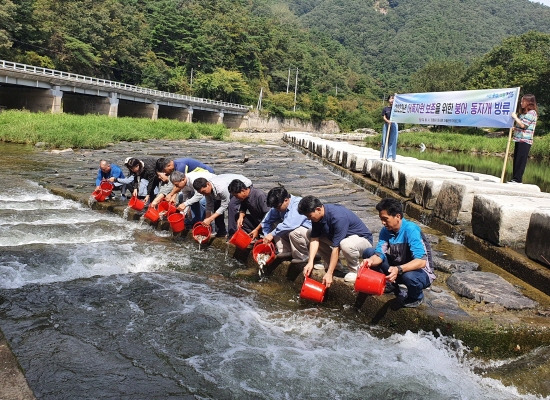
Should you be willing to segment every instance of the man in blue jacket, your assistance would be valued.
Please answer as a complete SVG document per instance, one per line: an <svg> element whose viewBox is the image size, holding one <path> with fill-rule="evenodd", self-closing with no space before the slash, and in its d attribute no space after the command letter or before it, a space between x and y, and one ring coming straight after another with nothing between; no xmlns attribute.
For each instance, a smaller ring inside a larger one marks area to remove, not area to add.
<svg viewBox="0 0 550 400"><path fill-rule="evenodd" d="M125 199L126 184L117 182L114 181L119 178L123 179L125 176L119 166L115 164L112 164L107 161L103 159L100 161L96 179L96 190L100 188L101 181L107 181L111 182L116 190L121 189L121 197Z"/></svg>
<svg viewBox="0 0 550 400"><path fill-rule="evenodd" d="M339 260L340 251L344 257L350 270L344 277L345 282L355 282L357 275L357 269L359 265L359 260L365 249L372 247L373 240L371 232L355 213L343 206L334 204L323 204L319 199L312 196L306 196L298 203L298 212L308 218L312 223L312 228L309 246L309 258L304 270L304 275L308 277L314 267L315 256L319 252L324 262L328 267L322 281L328 288L332 285L334 270L342 270L342 265Z"/></svg>
<svg viewBox="0 0 550 400"><path fill-rule="evenodd" d="M376 248L368 248L363 253L363 257L371 268L381 270L394 285L393 289L404 307L416 307L422 304L424 298L423 289L429 287L435 278L432 268L432 262L431 247L425 236L418 225L404 218L402 205L400 201L390 198L385 198L376 205L383 227L379 235L379 241ZM401 293L397 284L404 284L407 288L407 293Z"/></svg>
<svg viewBox="0 0 550 400"><path fill-rule="evenodd" d="M264 235L263 242L268 243L273 242L278 252L278 257L282 257L292 255L292 262L297 263L306 262L308 258L308 247L309 243L308 232L311 228L311 222L303 215L299 214L298 207L301 197L290 195L284 187L279 186L270 190L267 195L267 206L271 207L261 222L262 230Z"/></svg>

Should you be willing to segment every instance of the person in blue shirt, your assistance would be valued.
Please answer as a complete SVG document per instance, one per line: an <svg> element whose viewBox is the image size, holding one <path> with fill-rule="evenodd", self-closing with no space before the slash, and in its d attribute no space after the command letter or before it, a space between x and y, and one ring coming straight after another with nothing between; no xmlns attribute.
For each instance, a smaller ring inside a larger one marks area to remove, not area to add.
<svg viewBox="0 0 550 400"><path fill-rule="evenodd" d="M279 186L270 190L267 195L267 206L271 207L261 222L262 231L264 235L263 242L268 243L273 242L277 250L277 257L280 258L291 255L292 257L291 263L297 263L306 262L308 258L308 247L309 243L308 232L311 228L311 222L303 215L299 214L298 209L298 204L302 198L290 195L284 187Z"/></svg>
<svg viewBox="0 0 550 400"><path fill-rule="evenodd" d="M204 170L214 173L214 169L211 167L195 159L191 158L183 158L175 159L163 158L159 158L156 162L156 172L163 172L168 176L174 171L179 171L185 174L189 172Z"/></svg>
<svg viewBox="0 0 550 400"><path fill-rule="evenodd" d="M345 258L350 271L344 277L345 282L355 282L359 260L365 249L372 247L373 240L371 232L355 213L343 206L334 204L323 204L319 199L312 196L306 196L299 201L298 211L301 215L305 215L312 223L312 227L309 248L309 258L304 270L304 275L309 276L314 266L314 259L318 252L328 268L322 279L327 288L331 286L335 270L342 271L342 265L339 260L340 251Z"/></svg>
<svg viewBox="0 0 550 400"><path fill-rule="evenodd" d="M125 199L126 184L114 181L119 178L121 179L126 178L119 166L115 164L112 164L106 160L102 159L100 161L96 179L96 190L100 189L100 185L102 181L108 181L114 184L114 189L121 190L121 197Z"/></svg>
<svg viewBox="0 0 550 400"><path fill-rule="evenodd" d="M422 304L424 298L423 289L429 287L435 278L432 268L431 246L418 225L404 218L402 204L398 199L385 198L376 205L383 227L380 233L377 247L366 249L363 253L363 257L370 268L377 269L384 273L389 281L394 284L392 289L398 296L404 307L416 307ZM407 288L407 294L400 292L397 284L404 284Z"/></svg>

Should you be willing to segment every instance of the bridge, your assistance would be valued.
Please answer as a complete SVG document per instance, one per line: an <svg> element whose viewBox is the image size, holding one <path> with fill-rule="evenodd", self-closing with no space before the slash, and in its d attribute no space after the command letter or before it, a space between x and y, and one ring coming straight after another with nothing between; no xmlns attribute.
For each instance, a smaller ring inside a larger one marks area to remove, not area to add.
<svg viewBox="0 0 550 400"><path fill-rule="evenodd" d="M141 87L113 81L3 60L0 60L0 109L26 109L37 112L107 115L113 117L123 116L130 117L145 117L155 120L159 118L176 119L187 122L222 123L229 128L240 128L250 108L244 105L178 94Z"/></svg>

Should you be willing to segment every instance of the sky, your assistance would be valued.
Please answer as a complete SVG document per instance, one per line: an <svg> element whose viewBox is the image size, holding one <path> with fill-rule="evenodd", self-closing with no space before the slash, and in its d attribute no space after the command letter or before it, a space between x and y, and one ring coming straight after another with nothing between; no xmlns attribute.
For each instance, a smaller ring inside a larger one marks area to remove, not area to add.
<svg viewBox="0 0 550 400"><path fill-rule="evenodd" d="M550 0L531 0L532 2L536 2L544 4L548 6L550 6Z"/></svg>

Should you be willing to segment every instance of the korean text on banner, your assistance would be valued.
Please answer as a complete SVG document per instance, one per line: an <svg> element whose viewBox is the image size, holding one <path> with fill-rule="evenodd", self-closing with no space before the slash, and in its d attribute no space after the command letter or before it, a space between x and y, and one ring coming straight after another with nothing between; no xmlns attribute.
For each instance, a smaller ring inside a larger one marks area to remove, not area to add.
<svg viewBox="0 0 550 400"><path fill-rule="evenodd" d="M402 94L395 94L390 121L400 123L459 126L509 128L513 126L513 120L511 115L516 109L520 88L492 89L460 91Z"/></svg>

